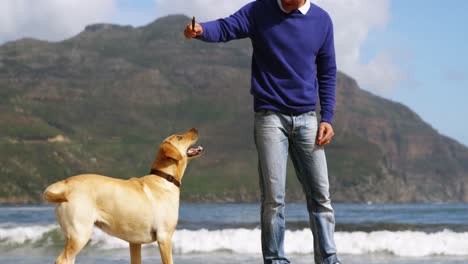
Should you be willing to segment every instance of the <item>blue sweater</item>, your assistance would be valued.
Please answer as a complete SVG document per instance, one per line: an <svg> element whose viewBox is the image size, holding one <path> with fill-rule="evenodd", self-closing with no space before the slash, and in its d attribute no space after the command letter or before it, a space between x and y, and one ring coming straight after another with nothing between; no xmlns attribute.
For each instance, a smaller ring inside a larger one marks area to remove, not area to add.
<svg viewBox="0 0 468 264"><path fill-rule="evenodd" d="M201 24L204 33L197 38L207 42L225 42L235 39L250 38L253 46L251 86L251 93L254 98L254 110L271 110L289 114L298 114L314 110L320 98L322 121L332 123L335 104L336 76L336 67L333 36L333 26L330 16L318 6L312 4L308 12L303 14L296 10L288 14L284 13L280 8L276 0L257 0L246 5L229 17Z"/></svg>

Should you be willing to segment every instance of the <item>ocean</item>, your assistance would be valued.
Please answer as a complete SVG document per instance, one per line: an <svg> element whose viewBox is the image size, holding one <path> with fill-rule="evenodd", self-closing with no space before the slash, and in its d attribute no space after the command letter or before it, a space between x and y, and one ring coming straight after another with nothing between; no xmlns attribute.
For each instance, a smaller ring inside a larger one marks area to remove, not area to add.
<svg viewBox="0 0 468 264"><path fill-rule="evenodd" d="M336 220L336 229L335 238L339 255L344 264L468 264L468 204L339 204L334 204ZM179 264L242 263L250 264L262 263L261 254L258 204L181 204L179 222L173 241L174 247L174 262ZM0 263L28 264L53 263L63 248L64 241L55 218L53 206L0 206ZM287 232L286 232L285 251L293 264L313 264L313 239L309 229L305 204L287 204L286 209ZM109 236L95 227L92 239L78 257L76 263L85 264L97 263L104 264L129 263L129 251L127 242ZM143 263L161 263L156 242L143 247Z"/></svg>

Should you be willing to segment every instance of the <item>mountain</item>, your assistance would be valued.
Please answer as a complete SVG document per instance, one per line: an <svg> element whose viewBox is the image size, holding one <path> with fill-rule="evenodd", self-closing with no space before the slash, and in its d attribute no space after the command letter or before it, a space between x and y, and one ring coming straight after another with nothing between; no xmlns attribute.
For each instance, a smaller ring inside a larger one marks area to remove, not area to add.
<svg viewBox="0 0 468 264"><path fill-rule="evenodd" d="M184 201L200 202L209 201L214 202L256 201L258 196L257 162L252 133L253 129L252 98L249 93L251 49L249 41L243 40L222 44L213 44L184 40L182 30L190 19L183 16L168 16L142 27L121 26L108 24L90 25L75 37L54 43L30 39L25 39L0 45L0 199L1 203L23 203L40 202L43 189L49 184L66 177L83 173L95 173L122 178L138 177L146 174L154 158L157 148L164 138L173 133L181 133L193 126L200 130L200 143L206 150L205 155L191 163L183 180L182 197ZM408 108L360 89L351 77L338 73L336 121L334 125L336 136L332 144L327 147L332 199L344 202L417 202L468 201L468 148L440 134ZM288 166L287 199L302 201L303 196L292 166Z"/></svg>

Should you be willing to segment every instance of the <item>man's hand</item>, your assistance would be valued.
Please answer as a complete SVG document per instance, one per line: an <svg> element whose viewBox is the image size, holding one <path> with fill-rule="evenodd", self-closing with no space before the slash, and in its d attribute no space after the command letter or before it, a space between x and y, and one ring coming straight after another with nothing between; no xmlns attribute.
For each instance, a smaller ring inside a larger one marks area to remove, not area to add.
<svg viewBox="0 0 468 264"><path fill-rule="evenodd" d="M192 23L188 23L184 31L184 36L188 39L192 39L203 34L203 29L200 24L196 23L195 24L194 30L192 30Z"/></svg>
<svg viewBox="0 0 468 264"><path fill-rule="evenodd" d="M321 122L319 126L318 132L317 135L316 144L320 146L324 146L329 144L334 134L333 128L331 124L327 122Z"/></svg>

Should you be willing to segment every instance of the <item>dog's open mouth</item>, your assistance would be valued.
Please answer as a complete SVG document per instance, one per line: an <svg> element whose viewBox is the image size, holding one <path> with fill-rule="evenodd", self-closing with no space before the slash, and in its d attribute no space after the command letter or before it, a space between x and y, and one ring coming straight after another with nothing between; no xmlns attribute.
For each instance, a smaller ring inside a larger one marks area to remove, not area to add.
<svg viewBox="0 0 468 264"><path fill-rule="evenodd" d="M187 155L188 157L192 157L196 156L201 155L204 149L202 146L199 146L195 147L190 147L187 151Z"/></svg>

